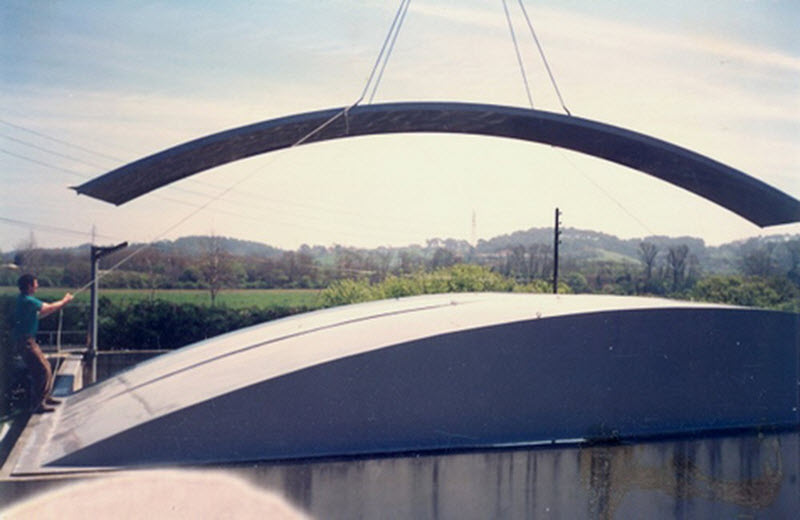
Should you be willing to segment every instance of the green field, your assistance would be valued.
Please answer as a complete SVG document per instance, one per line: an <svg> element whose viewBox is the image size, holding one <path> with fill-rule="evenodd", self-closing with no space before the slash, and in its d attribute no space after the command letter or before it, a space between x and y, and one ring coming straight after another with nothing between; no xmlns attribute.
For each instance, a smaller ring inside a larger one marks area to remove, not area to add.
<svg viewBox="0 0 800 520"><path fill-rule="evenodd" d="M317 307L319 290L307 289L237 289L218 292L216 305L237 308L257 307L261 308L294 306ZM116 304L125 305L152 298L177 303L190 303L200 305L210 305L210 296L207 290L158 290L154 292L148 290L126 289L100 289L100 296L107 298ZM62 297L66 291L75 289L40 288L35 295L43 301L53 301ZM19 293L16 287L0 287L0 295ZM91 293L87 290L77 295L75 300L88 302Z"/></svg>

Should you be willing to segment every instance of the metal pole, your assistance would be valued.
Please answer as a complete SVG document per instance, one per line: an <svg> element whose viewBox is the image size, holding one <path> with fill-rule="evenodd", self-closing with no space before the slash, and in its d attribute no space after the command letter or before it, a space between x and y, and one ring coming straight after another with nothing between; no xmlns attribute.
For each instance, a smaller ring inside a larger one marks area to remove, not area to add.
<svg viewBox="0 0 800 520"><path fill-rule="evenodd" d="M97 362L98 340L98 319L99 277L99 263L101 258L127 246L127 242L122 243L111 247L100 247L92 245L90 249L91 263L91 276L92 280L91 291L91 326L90 343L88 355L92 365L91 374L91 384L97 381Z"/></svg>
<svg viewBox="0 0 800 520"><path fill-rule="evenodd" d="M558 294L558 277L559 255L560 233L559 224L560 211L557 207L555 210L554 239L554 258L553 281L553 293Z"/></svg>

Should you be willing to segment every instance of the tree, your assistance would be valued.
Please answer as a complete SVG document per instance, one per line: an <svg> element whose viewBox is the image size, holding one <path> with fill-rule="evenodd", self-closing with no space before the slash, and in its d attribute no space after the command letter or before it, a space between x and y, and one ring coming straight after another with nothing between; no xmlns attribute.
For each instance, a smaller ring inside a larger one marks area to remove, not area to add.
<svg viewBox="0 0 800 520"><path fill-rule="evenodd" d="M526 247L520 243L512 247L509 253L507 253L506 258L507 265L504 272L519 282L525 281L529 281L531 278L529 267L531 266L527 260Z"/></svg>
<svg viewBox="0 0 800 520"><path fill-rule="evenodd" d="M145 279L149 290L150 290L150 299L152 302L155 298L156 290L161 283L165 269L161 256L157 251L149 248L142 252L140 260L143 264L146 270L147 275Z"/></svg>
<svg viewBox="0 0 800 520"><path fill-rule="evenodd" d="M786 245L789 261L787 272L787 278L792 281L795 285L800 286L800 240L790 240Z"/></svg>
<svg viewBox="0 0 800 520"><path fill-rule="evenodd" d="M21 242L17 247L17 252L14 257L14 263L21 268L21 272L37 273L41 267L42 251L38 248L33 231L31 231L28 240Z"/></svg>
<svg viewBox="0 0 800 520"><path fill-rule="evenodd" d="M776 244L771 242L759 246L751 247L745 246L742 248L740 266L743 273L748 276L754 276L767 277L777 275L777 266L773 255Z"/></svg>
<svg viewBox="0 0 800 520"><path fill-rule="evenodd" d="M573 293L588 293L592 291L584 275L579 272L570 272L564 277L564 281L569 287Z"/></svg>
<svg viewBox="0 0 800 520"><path fill-rule="evenodd" d="M449 267L455 265L459 260L457 256L450 250L442 247L440 247L435 250L431 263L431 268L436 269L444 267Z"/></svg>
<svg viewBox="0 0 800 520"><path fill-rule="evenodd" d="M697 299L705 301L766 308L771 308L796 312L800 306L800 291L790 283L786 283L786 279L778 277L767 279L758 277L724 276L709 276L698 282L692 291L692 296Z"/></svg>
<svg viewBox="0 0 800 520"><path fill-rule="evenodd" d="M649 283L652 277L653 270L658 252L658 247L654 244L650 242L640 242L638 252L639 258L644 265L645 273L645 284Z"/></svg>
<svg viewBox="0 0 800 520"><path fill-rule="evenodd" d="M689 254L689 249L687 245L681 244L682 245L669 247L668 251L667 260L668 266L670 270L672 279L672 290L675 291L679 290L685 276L686 264L687 258Z"/></svg>
<svg viewBox="0 0 800 520"><path fill-rule="evenodd" d="M528 247L528 272L531 278L549 278L553 269L553 250L552 246L545 244L533 244Z"/></svg>
<svg viewBox="0 0 800 520"><path fill-rule="evenodd" d="M201 272L210 294L211 304L214 307L216 297L219 291L230 281L232 273L230 255L223 248L222 240L217 236L212 234L208 239L207 244L207 250L201 262Z"/></svg>
<svg viewBox="0 0 800 520"><path fill-rule="evenodd" d="M400 251L400 265L399 270L401 273L408 274L415 272L423 268L424 258L417 252L404 249Z"/></svg>

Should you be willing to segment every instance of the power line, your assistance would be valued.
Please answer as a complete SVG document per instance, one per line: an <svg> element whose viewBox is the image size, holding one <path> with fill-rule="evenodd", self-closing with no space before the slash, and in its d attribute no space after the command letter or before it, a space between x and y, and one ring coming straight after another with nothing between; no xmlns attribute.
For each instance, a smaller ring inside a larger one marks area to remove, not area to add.
<svg viewBox="0 0 800 520"><path fill-rule="evenodd" d="M201 204L166 196L162 194L152 194L153 197L172 203L192 207L198 209L202 208L214 213L223 214L251 221L262 223L264 221L252 215L216 207L205 207ZM82 173L15 153L1 148L0 151L17 158L42 166L64 172L84 180L91 176ZM319 209L329 212L333 211L363 217L363 215L356 212L347 212L346 210L327 208L321 206L317 207L278 200L277 202L297 207L305 207L309 209ZM199 197L208 197L208 194L199 192L176 186L168 186L169 190L180 192ZM325 230L317 226L310 226L284 220L279 224L319 231ZM263 202L263 198L248 192L237 191L237 193L248 196ZM348 236L363 238L364 234L346 233ZM261 213L264 209L259 206L250 206ZM217 187L212 183L200 183L210 187ZM367 236L375 237L375 234L367 234ZM271 222L277 222L273 218Z"/></svg>
<svg viewBox="0 0 800 520"><path fill-rule="evenodd" d="M92 236L92 232L81 231L49 225L41 224L2 217L0 217L0 222L4 222L8 224L15 225L20 227L31 228L43 231L47 231L61 233L84 236ZM98 234L99 237L109 239L113 239L114 237L107 236Z"/></svg>
<svg viewBox="0 0 800 520"><path fill-rule="evenodd" d="M1 152L19 159L50 168L62 171L71 175L86 179L88 176L72 170L51 164L14 153L5 149L0 148L0 152Z"/></svg>
<svg viewBox="0 0 800 520"><path fill-rule="evenodd" d="M102 166L95 163L91 163L81 159L45 148L26 141L9 136L0 134L0 137L35 149L53 155L73 161L82 163L93 168L105 169L105 166Z"/></svg>
<svg viewBox="0 0 800 520"><path fill-rule="evenodd" d="M618 207L641 226L651 235L655 234L645 223L629 210L623 204L607 191L598 183L585 174L581 168L571 160L569 158L561 149L554 147L550 147L559 153L565 161L583 177L592 184L603 194L610 200L615 203Z"/></svg>
<svg viewBox="0 0 800 520"><path fill-rule="evenodd" d="M378 59L373 67L363 93L352 105L340 111L296 141L289 149L299 146L331 124L335 121L343 116L346 118L349 110L359 104L364 97L383 53L391 35L391 30L385 40ZM148 243L151 244L175 229L224 196L232 190L253 176L267 165L254 169L252 172L241 179L233 183L222 191L163 231ZM133 252L129 255L125 257L107 271L109 273L147 248L142 248ZM407 0L402 0L393 22L392 27L396 25L401 14L402 9ZM95 282L93 281L76 291L77 294L89 287Z"/></svg>
<svg viewBox="0 0 800 520"><path fill-rule="evenodd" d="M75 144L25 127L20 125L16 124L0 119L0 123L4 124L11 127L49 140L55 142L74 148L78 149L91 154L118 162L124 162L124 160L117 157L110 156Z"/></svg>

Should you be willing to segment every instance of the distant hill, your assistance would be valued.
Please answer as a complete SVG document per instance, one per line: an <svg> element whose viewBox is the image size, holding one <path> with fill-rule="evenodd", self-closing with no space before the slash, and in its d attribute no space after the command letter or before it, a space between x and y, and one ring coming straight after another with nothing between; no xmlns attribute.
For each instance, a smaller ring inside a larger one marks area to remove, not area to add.
<svg viewBox="0 0 800 520"><path fill-rule="evenodd" d="M708 257L710 248L707 247L702 239L687 236L681 237L652 236L634 239L623 239L601 232L571 228L566 228L562 231L560 251L564 256L583 260L610 260L639 262L638 252L640 243L645 241L655 244L662 252L672 247L684 244L701 260ZM499 236L488 240L480 240L476 249L479 254L493 254L517 245L529 246L535 244L552 245L553 239L553 228L532 228L527 230Z"/></svg>
<svg viewBox="0 0 800 520"><path fill-rule="evenodd" d="M729 243L714 247L706 245L702 239L688 236L678 237L654 236L632 239L624 239L601 232L571 228L565 228L562 233L560 251L562 258L583 262L620 262L640 264L639 247L642 242L650 242L656 246L663 257L671 247L686 245L705 273L732 273L737 271L742 252L777 243L800 239L800 235L785 235L753 238ZM361 252L382 255L392 252L399 254L404 252L419 256L430 258L440 249L448 250L458 257L468 260L474 256L501 256L520 246L527 248L534 246L553 247L553 228L531 228L479 241L474 248L465 240L436 238L427 240L425 246L413 245L405 247L379 248L373 250L340 246L303 246L296 251L310 256L325 265L330 264L335 256L344 250L357 250ZM216 237L223 249L232 255L249 257L274 258L290 252L264 243L225 237ZM153 244L153 248L163 253L195 257L208 253L210 236L186 236L173 241L165 240ZM88 256L88 243L71 248L45 249L49 253L79 257ZM3 262L13 262L17 252L13 251L2 254ZM132 248L144 244L131 244Z"/></svg>
<svg viewBox="0 0 800 520"><path fill-rule="evenodd" d="M256 256L265 257L278 256L285 251L263 243L226 237L215 237L219 242L222 249L233 255L242 256ZM209 236L189 236L179 238L172 242L166 241L159 243L159 247L172 252L193 255L202 255L208 251Z"/></svg>

